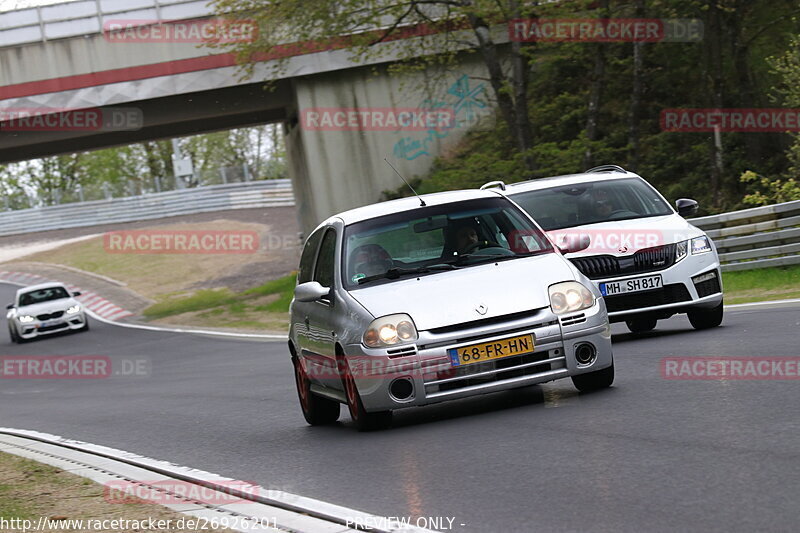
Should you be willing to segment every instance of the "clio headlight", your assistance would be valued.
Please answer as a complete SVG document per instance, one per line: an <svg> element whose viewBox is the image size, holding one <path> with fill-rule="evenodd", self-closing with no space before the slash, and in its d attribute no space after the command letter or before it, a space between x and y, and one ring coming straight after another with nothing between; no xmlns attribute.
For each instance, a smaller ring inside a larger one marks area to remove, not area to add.
<svg viewBox="0 0 800 533"><path fill-rule="evenodd" d="M551 307L552 311L557 315L579 311L591 307L595 302L594 294L581 283L574 281L558 283L553 285L548 288Z"/></svg>
<svg viewBox="0 0 800 533"><path fill-rule="evenodd" d="M374 348L378 348L396 345L417 340L418 336L416 328L410 316L402 313L384 316L372 321L363 336L363 342L367 347Z"/></svg>

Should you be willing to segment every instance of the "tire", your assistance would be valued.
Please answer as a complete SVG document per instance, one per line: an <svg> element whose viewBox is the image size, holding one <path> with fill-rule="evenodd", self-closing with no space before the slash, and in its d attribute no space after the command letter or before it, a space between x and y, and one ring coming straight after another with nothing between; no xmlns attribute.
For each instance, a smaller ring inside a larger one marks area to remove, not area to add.
<svg viewBox="0 0 800 533"><path fill-rule="evenodd" d="M84 318L85 322L84 321L84 326L78 329L78 331L82 332L89 331L90 328L89 325L88 319Z"/></svg>
<svg viewBox="0 0 800 533"><path fill-rule="evenodd" d="M12 343L17 343L17 344L21 343L21 339L11 325L9 323L8 328L10 339Z"/></svg>
<svg viewBox="0 0 800 533"><path fill-rule="evenodd" d="M341 357L338 362L342 377L345 394L350 415L358 430L362 432L384 429L388 428L391 424L392 418L392 411L367 412L364 408L357 389L354 377L345 359Z"/></svg>
<svg viewBox="0 0 800 533"><path fill-rule="evenodd" d="M298 397L303 415L308 424L313 426L331 424L338 420L340 413L340 404L335 401L315 395L310 389L310 381L305 371L297 358L293 358Z"/></svg>
<svg viewBox="0 0 800 533"><path fill-rule="evenodd" d="M626 321L626 324L629 330L633 333L644 333L652 331L656 327L658 320L654 318L642 318L640 319L635 319Z"/></svg>
<svg viewBox="0 0 800 533"><path fill-rule="evenodd" d="M710 309L700 309L689 311L687 314L691 325L697 330L709 329L718 326L722 323L724 312L722 301L717 307Z"/></svg>
<svg viewBox="0 0 800 533"><path fill-rule="evenodd" d="M611 366L600 370L588 373L572 376L572 380L575 387L581 392L590 392L610 387L613 383L615 375L614 365L612 361Z"/></svg>

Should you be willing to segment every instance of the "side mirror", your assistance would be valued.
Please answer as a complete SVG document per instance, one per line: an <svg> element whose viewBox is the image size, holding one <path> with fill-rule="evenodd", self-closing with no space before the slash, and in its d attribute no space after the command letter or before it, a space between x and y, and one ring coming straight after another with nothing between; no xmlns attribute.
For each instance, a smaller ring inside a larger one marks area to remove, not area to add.
<svg viewBox="0 0 800 533"><path fill-rule="evenodd" d="M591 243L591 237L587 234L582 234L578 235L574 234L567 234L562 236L558 245L559 250L564 254L579 252L588 249Z"/></svg>
<svg viewBox="0 0 800 533"><path fill-rule="evenodd" d="M691 217L696 215L699 208L698 202L692 199L681 198L676 201L676 207L679 215L683 217Z"/></svg>
<svg viewBox="0 0 800 533"><path fill-rule="evenodd" d="M330 288L323 287L321 284L315 281L303 283L295 288L294 293L295 299L300 302L312 302L317 301L330 294Z"/></svg>
<svg viewBox="0 0 800 533"><path fill-rule="evenodd" d="M10 309L9 310L14 308L14 304L12 303L8 304L7 303L6 309Z"/></svg>
<svg viewBox="0 0 800 533"><path fill-rule="evenodd" d="M77 292L73 292L72 295L74 297L80 296L82 293L79 291L75 291Z"/></svg>

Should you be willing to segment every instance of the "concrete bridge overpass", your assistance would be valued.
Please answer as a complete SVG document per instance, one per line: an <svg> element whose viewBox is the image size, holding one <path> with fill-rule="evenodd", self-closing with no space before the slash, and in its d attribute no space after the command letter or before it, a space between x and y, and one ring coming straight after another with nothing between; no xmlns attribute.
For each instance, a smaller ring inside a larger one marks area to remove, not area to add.
<svg viewBox="0 0 800 533"><path fill-rule="evenodd" d="M483 71L476 59L465 59L457 69L438 75L445 80L432 92L427 88L431 73L410 74L403 79L387 76L385 66L393 60L390 43L369 63L353 64L346 49L297 54L296 48L287 48L284 66L277 75L273 66L278 57L257 65L252 76L243 82L233 55L195 42L182 42L178 39L114 39L103 29L116 22L143 25L161 21L190 21L212 17L203 0L77 0L53 5L0 13L0 112L7 112L0 120L0 162L11 162L57 154L259 124L283 122L291 175L302 227L307 230L333 212L377 201L382 191L402 185L382 160L387 156L405 176L426 174L435 156L454 144L479 118L492 116L488 87L480 78ZM113 130L63 129L26 131L8 119L15 111L33 109L62 114L75 109L111 110L119 107L137 109L141 121L132 127ZM308 110L382 110L433 106L451 109L453 124L442 128L412 127L351 127L340 112L329 125L306 121ZM267 79L276 83L273 91L263 90Z"/></svg>

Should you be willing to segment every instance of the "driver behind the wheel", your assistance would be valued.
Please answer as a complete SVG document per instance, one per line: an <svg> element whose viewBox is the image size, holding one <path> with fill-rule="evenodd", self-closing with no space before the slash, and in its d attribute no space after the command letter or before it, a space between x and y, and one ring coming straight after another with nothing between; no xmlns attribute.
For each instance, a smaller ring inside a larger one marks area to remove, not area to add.
<svg viewBox="0 0 800 533"><path fill-rule="evenodd" d="M456 230L455 237L455 247L458 254L461 255L469 252L476 247L479 240L477 232L474 226L470 225L463 225Z"/></svg>
<svg viewBox="0 0 800 533"><path fill-rule="evenodd" d="M606 191L602 190L596 190L592 192L592 207L596 218L600 219L604 219L611 215L614 209Z"/></svg>

